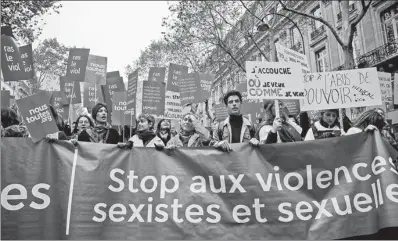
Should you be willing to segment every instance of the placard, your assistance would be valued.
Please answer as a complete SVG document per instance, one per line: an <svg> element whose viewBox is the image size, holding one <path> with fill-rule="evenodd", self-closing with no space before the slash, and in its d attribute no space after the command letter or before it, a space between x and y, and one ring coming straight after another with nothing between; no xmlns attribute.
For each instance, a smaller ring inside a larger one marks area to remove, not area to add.
<svg viewBox="0 0 398 241"><path fill-rule="evenodd" d="M25 80L29 80L34 78L33 56L32 50L32 46L31 44L27 44L29 45L22 46L19 48L21 56L22 61L24 66L23 70L25 74Z"/></svg>
<svg viewBox="0 0 398 241"><path fill-rule="evenodd" d="M103 94L102 96L101 86L92 84L90 83L84 83L83 99L83 103L85 107L89 108L93 108L98 102L103 103L104 101Z"/></svg>
<svg viewBox="0 0 398 241"><path fill-rule="evenodd" d="M151 67L149 68L148 81L153 81L164 82L165 80L165 76L166 68L164 67Z"/></svg>
<svg viewBox="0 0 398 241"><path fill-rule="evenodd" d="M247 88L248 92L248 99L257 99L261 100L268 99L304 99L304 86L303 84L301 66L297 63L264 62L256 61L247 61L246 64Z"/></svg>
<svg viewBox="0 0 398 241"><path fill-rule="evenodd" d="M67 120L69 117L69 105L68 101L64 92L60 91L52 91L51 94L50 104L52 105L57 112L59 114L63 117L62 118Z"/></svg>
<svg viewBox="0 0 398 241"><path fill-rule="evenodd" d="M346 108L381 105L381 99L380 86L376 68L367 68L363 69L358 69L329 72L310 73L305 76L304 84L305 86L305 99L300 102L301 111L316 110Z"/></svg>
<svg viewBox="0 0 398 241"><path fill-rule="evenodd" d="M303 75L304 74L311 73L307 58L305 55L298 52L294 50L287 48L280 44L276 43L275 45L278 59L279 61L277 62L290 63L299 63L301 66Z"/></svg>
<svg viewBox="0 0 398 241"><path fill-rule="evenodd" d="M113 78L107 79L107 84L103 86L102 87L104 98L110 112L111 112L112 108L112 101L114 91L119 92L125 91L125 86L122 77L115 77L117 78Z"/></svg>
<svg viewBox="0 0 398 241"><path fill-rule="evenodd" d="M81 103L81 92L80 83L67 79L65 76L61 76L60 79L60 88L65 94L67 99L70 104L74 104Z"/></svg>
<svg viewBox="0 0 398 241"><path fill-rule="evenodd" d="M165 83L160 82L148 81L143 81L142 113L155 115L160 116L160 115L164 115L165 109Z"/></svg>
<svg viewBox="0 0 398 241"><path fill-rule="evenodd" d="M26 76L22 59L20 51L16 43L12 37L3 34L1 37L1 65L4 81L14 81L25 80Z"/></svg>
<svg viewBox="0 0 398 241"><path fill-rule="evenodd" d="M136 70L128 76L127 96L127 108L129 109L134 108L135 110L136 106L136 103L138 83L138 70Z"/></svg>
<svg viewBox="0 0 398 241"><path fill-rule="evenodd" d="M387 102L393 102L392 93L391 73L379 72L377 72L379 81L380 81L380 87L382 102L383 104Z"/></svg>
<svg viewBox="0 0 398 241"><path fill-rule="evenodd" d="M54 119L51 113L49 106L48 97L48 93L42 92L38 92L37 94L33 95L17 100L16 100L20 113L27 128L31 136L33 142L35 143L45 138L48 134L52 134L59 131Z"/></svg>
<svg viewBox="0 0 398 241"><path fill-rule="evenodd" d="M73 81L83 82L85 80L85 76L87 64L89 56L90 49L80 48L69 49L69 55L68 59L66 75L65 76L68 80Z"/></svg>
<svg viewBox="0 0 398 241"><path fill-rule="evenodd" d="M242 96L243 102L242 100L241 114L246 115L248 115L247 114L251 116L252 121L253 121L257 120L255 119L261 117L263 110L263 100L248 99L247 96L248 95L247 88L247 83L245 82L237 85L236 90L240 92ZM221 104L225 105L224 103Z"/></svg>
<svg viewBox="0 0 398 241"><path fill-rule="evenodd" d="M61 86L60 80L60 76L58 75L52 74L46 73L48 74L43 74L43 78L42 83L40 87L40 90L49 91L60 91L61 89L60 84Z"/></svg>
<svg viewBox="0 0 398 241"><path fill-rule="evenodd" d="M222 121L226 119L229 116L227 108L224 103L220 104L215 104L213 108L214 108L215 113L215 117L218 121Z"/></svg>
<svg viewBox="0 0 398 241"><path fill-rule="evenodd" d="M10 91L8 90L1 90L1 107L10 107Z"/></svg>
<svg viewBox="0 0 398 241"><path fill-rule="evenodd" d="M188 73L188 68L187 66L172 64L174 63L170 63L168 72L167 89L169 91L179 92L179 89L178 82L181 77L187 75Z"/></svg>
<svg viewBox="0 0 398 241"><path fill-rule="evenodd" d="M106 75L106 79L115 78L121 77L120 74L120 72L118 71L110 71L112 72L107 72Z"/></svg>
<svg viewBox="0 0 398 241"><path fill-rule="evenodd" d="M181 118L182 108L180 98L180 92L166 91L165 113L165 117L170 118L179 119Z"/></svg>
<svg viewBox="0 0 398 241"><path fill-rule="evenodd" d="M113 92L112 121L112 125L130 125L135 126L135 117L134 119L135 112L135 108L127 108L127 94L126 90L121 92Z"/></svg>
<svg viewBox="0 0 398 241"><path fill-rule="evenodd" d="M87 64L86 68L86 72L84 82L86 82L92 84L100 85L104 85L106 84L107 74L107 58L105 57L93 55L89 55Z"/></svg>

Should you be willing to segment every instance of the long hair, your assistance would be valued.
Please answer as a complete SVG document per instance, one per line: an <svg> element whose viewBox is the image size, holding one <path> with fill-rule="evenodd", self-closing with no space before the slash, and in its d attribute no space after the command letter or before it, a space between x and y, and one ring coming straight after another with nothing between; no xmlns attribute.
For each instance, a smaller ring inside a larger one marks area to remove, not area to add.
<svg viewBox="0 0 398 241"><path fill-rule="evenodd" d="M87 115L81 115L77 118L76 123L76 124L74 128L73 133L78 133L78 125L80 118L84 117L88 119L90 126L90 127L94 127L95 126L94 123L91 118Z"/></svg>
<svg viewBox="0 0 398 241"><path fill-rule="evenodd" d="M378 112L378 109L371 109L373 110L368 110L362 113L356 120L353 124L352 126L355 127L359 128L363 130L369 125L373 125L375 126L381 131L385 125L385 121L383 116Z"/></svg>
<svg viewBox="0 0 398 241"><path fill-rule="evenodd" d="M1 123L3 127L4 128L5 128L12 125L19 125L18 115L17 115L15 111L8 107L2 107L1 110Z"/></svg>
<svg viewBox="0 0 398 241"><path fill-rule="evenodd" d="M64 127L65 127L64 121L61 115L56 112L55 108L51 105L49 105L50 111L55 121L59 131L64 131Z"/></svg>

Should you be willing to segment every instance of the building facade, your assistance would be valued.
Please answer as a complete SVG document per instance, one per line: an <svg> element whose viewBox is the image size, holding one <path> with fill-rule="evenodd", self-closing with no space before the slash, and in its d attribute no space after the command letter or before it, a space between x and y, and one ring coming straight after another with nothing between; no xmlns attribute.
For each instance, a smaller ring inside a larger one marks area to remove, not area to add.
<svg viewBox="0 0 398 241"><path fill-rule="evenodd" d="M266 5L256 9L251 8L252 12L269 22L275 17L273 25L273 36L268 36L269 32L260 32L255 35L255 43L244 37L235 54L242 62L247 61L261 60L261 55L257 46L270 56L269 40L306 54L312 72L322 72L339 70L343 68L344 56L342 49L328 27L317 21L292 13L283 11L278 1L266 1ZM376 67L380 71L392 73L398 72L398 1L384 1L380 0L372 2L369 10L357 26L357 30L353 42L355 64L357 68ZM339 1L288 1L286 6L324 19L337 29L338 34L341 30L342 18ZM231 66L220 66L214 66L215 80L211 99L212 103L220 103L220 99L226 91L235 87L237 83L245 81L245 73L238 68L231 69ZM349 1L349 18L351 22L360 13L361 7L361 1ZM286 19L269 13L281 13L287 16L297 24L299 29ZM250 14L246 12L237 24L242 24ZM257 21L256 26L260 25L261 21ZM302 41L300 33L302 34L304 41ZM398 124L398 117L389 119L396 119ZM219 51L214 52L220 55Z"/></svg>

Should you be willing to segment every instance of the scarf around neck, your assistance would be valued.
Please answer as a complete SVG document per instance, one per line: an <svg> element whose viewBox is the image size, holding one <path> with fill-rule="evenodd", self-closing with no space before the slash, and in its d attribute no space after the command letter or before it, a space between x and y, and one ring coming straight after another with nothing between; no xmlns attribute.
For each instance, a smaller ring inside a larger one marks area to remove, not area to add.
<svg viewBox="0 0 398 241"><path fill-rule="evenodd" d="M156 135L153 131L148 129L148 130L141 131L137 131L137 135L143 142L145 147Z"/></svg>
<svg viewBox="0 0 398 241"><path fill-rule="evenodd" d="M107 123L104 125L97 125L93 128L92 135L92 139L97 143L105 143L107 138L108 132L109 134L109 129L111 129L111 125Z"/></svg>
<svg viewBox="0 0 398 241"><path fill-rule="evenodd" d="M191 137L195 132L195 130L189 131L184 131L182 128L180 131L180 140L182 141L183 145L187 145Z"/></svg>

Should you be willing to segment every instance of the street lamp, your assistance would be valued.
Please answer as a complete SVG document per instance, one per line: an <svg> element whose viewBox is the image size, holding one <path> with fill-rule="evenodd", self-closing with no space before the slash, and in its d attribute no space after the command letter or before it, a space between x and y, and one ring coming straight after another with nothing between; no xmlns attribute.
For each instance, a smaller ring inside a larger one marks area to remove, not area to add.
<svg viewBox="0 0 398 241"><path fill-rule="evenodd" d="M301 31L298 26L293 20L286 16L278 13L269 13L267 14L260 20L264 23L260 24L257 28L257 31L262 32L266 32L270 30L270 26L266 23L263 22L264 18L270 15L276 15L284 17L290 21L298 30L300 34L302 40L303 46L303 53L305 56L305 44L302 32Z"/></svg>

